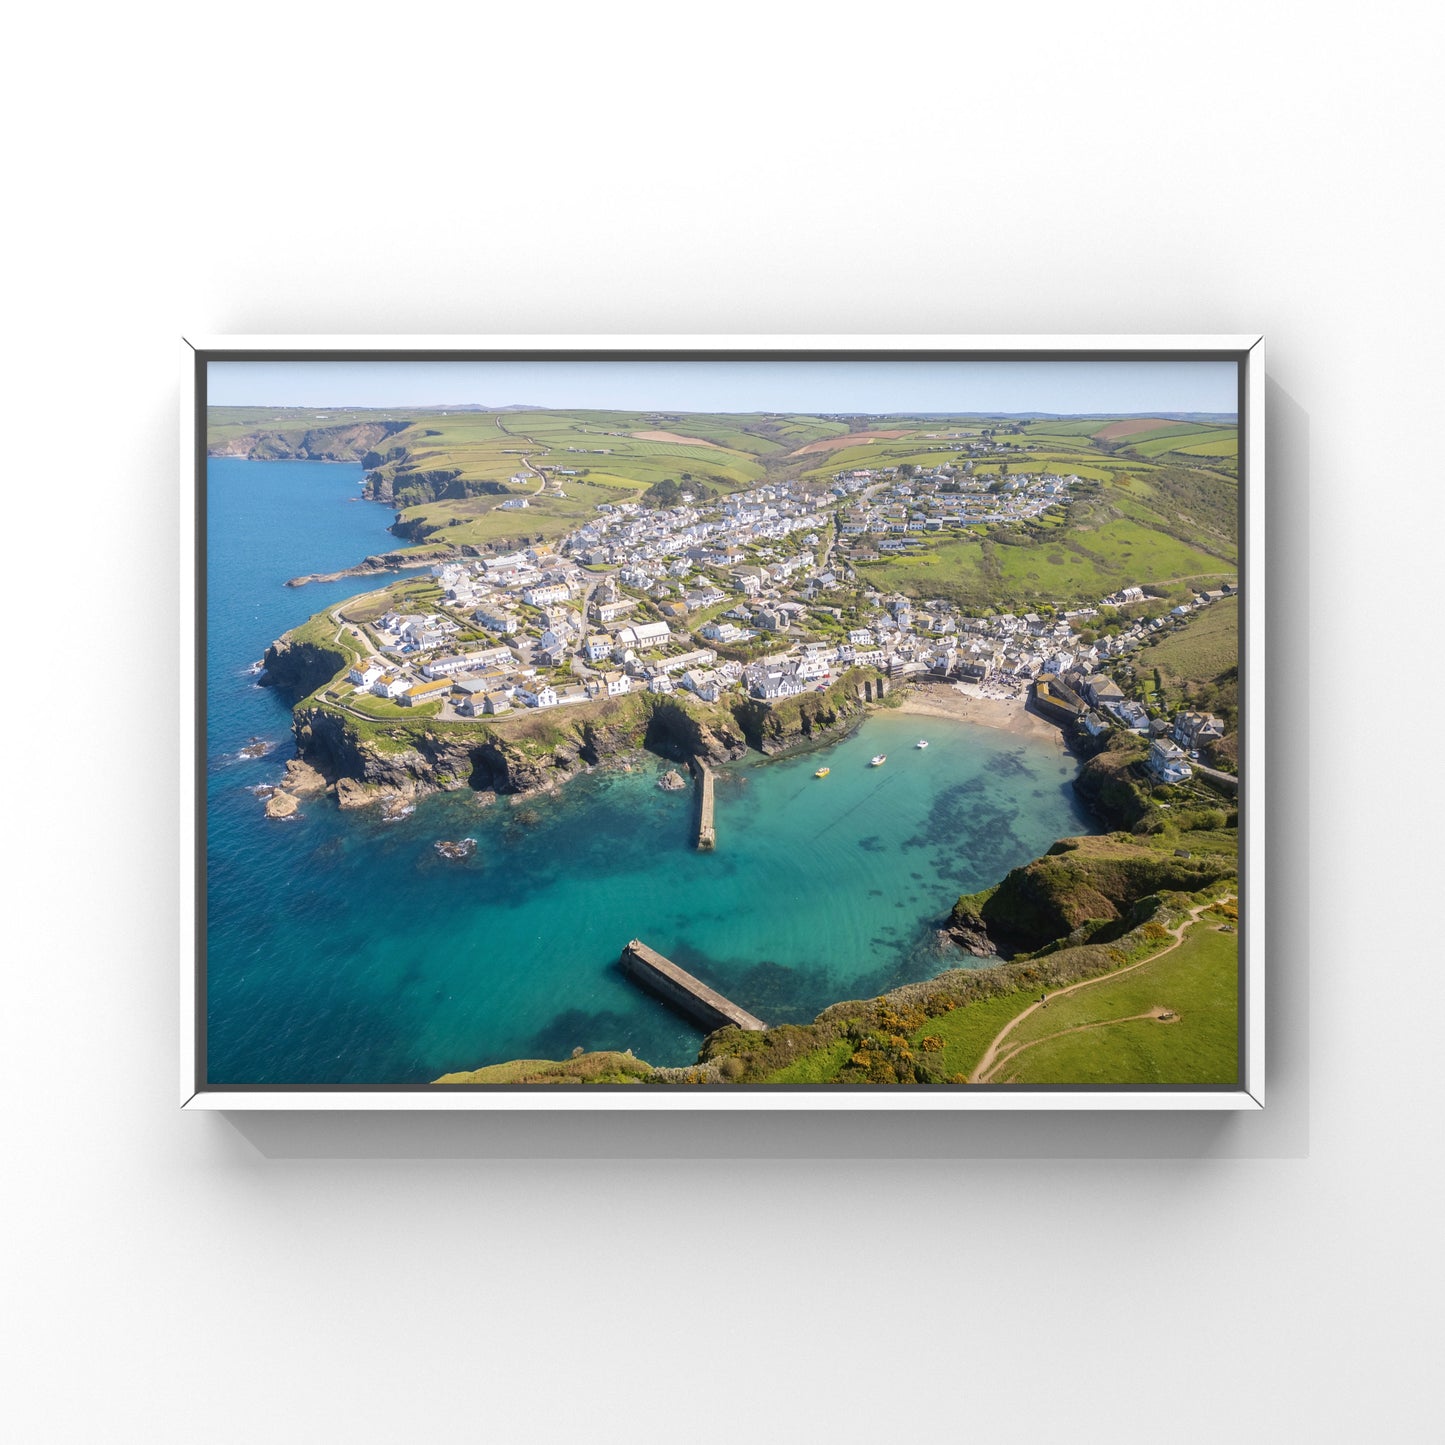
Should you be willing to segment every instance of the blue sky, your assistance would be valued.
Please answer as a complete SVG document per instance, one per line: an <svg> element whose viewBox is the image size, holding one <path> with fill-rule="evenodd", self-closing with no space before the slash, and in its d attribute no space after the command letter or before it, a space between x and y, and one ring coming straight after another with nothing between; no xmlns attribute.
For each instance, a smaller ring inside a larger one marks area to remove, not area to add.
<svg viewBox="0 0 1445 1445"><path fill-rule="evenodd" d="M1052 412L1070 414L1200 411L1234 413L1237 402L1235 363L1214 361L1158 362L1035 361L975 362L869 362L848 362L545 362L250 361L209 363L208 400L215 405L362 407L476 404L602 409L738 412Z"/></svg>

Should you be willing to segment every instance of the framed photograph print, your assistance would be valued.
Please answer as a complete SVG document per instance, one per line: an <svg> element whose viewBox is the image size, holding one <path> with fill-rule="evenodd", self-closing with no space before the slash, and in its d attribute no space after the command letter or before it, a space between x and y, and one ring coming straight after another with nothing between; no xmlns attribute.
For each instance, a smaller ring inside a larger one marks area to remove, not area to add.
<svg viewBox="0 0 1445 1445"><path fill-rule="evenodd" d="M1264 1103L1264 371L1260 336L1162 337L217 337L183 347L181 1099L187 1108L1256 1109Z"/></svg>

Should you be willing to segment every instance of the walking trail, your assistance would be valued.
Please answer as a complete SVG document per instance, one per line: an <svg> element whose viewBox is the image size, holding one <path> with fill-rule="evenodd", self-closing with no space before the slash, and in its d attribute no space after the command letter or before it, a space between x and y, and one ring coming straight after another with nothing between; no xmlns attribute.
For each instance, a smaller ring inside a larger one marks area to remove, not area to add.
<svg viewBox="0 0 1445 1445"><path fill-rule="evenodd" d="M1006 1039L1019 1024L1045 1005L1036 1001L1010 1020L991 1042L968 1079L970 1083L995 1082L998 1071L1025 1050L1062 1034L1076 1032L1083 1028L1097 1028L1147 1018L1159 1019L1167 1015L1167 1010L1157 1008L1144 1014L1063 1029L1000 1053ZM1197 904L1177 926L1168 930L1175 940L1166 947L1133 964L1066 987L1048 996L1051 1001L1096 984L1109 981L1156 961L1179 947L1187 930L1205 912L1233 899L1232 896Z"/></svg>

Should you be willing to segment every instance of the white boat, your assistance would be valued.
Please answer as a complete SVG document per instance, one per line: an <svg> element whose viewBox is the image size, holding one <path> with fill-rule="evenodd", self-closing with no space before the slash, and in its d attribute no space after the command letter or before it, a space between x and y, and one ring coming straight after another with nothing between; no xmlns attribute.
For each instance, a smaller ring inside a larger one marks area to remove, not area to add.
<svg viewBox="0 0 1445 1445"><path fill-rule="evenodd" d="M920 739L916 745L916 749L925 749L930 745L926 739Z"/></svg>
<svg viewBox="0 0 1445 1445"><path fill-rule="evenodd" d="M886 762L886 754L879 754L873 756L870 762L870 766L877 767Z"/></svg>

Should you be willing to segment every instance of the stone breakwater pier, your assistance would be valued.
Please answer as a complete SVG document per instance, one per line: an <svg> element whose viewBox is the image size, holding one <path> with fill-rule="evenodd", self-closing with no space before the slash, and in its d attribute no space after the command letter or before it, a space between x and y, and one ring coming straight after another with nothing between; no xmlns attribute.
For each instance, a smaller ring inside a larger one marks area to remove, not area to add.
<svg viewBox="0 0 1445 1445"><path fill-rule="evenodd" d="M708 1032L730 1026L752 1031L766 1030L767 1025L639 940L633 939L624 947L619 961L622 969L633 980L659 997Z"/></svg>
<svg viewBox="0 0 1445 1445"><path fill-rule="evenodd" d="M714 775L708 764L698 757L692 757L689 765L698 782L698 815L696 839L696 847L702 851L713 851L716 845L716 834L714 820Z"/></svg>

